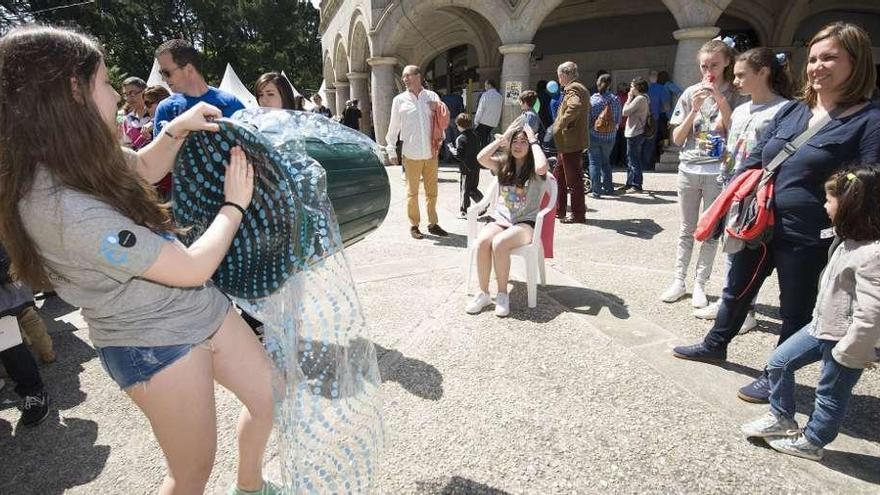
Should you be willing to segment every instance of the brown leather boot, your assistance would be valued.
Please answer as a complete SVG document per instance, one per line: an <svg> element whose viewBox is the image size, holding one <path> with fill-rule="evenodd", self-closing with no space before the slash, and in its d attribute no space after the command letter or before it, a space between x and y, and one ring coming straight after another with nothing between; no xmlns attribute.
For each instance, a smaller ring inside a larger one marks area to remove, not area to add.
<svg viewBox="0 0 880 495"><path fill-rule="evenodd" d="M53 342L42 319L39 315L34 307L28 306L17 315L19 325L26 339L37 352L40 358L43 363L50 363L55 361L57 357L53 349Z"/></svg>

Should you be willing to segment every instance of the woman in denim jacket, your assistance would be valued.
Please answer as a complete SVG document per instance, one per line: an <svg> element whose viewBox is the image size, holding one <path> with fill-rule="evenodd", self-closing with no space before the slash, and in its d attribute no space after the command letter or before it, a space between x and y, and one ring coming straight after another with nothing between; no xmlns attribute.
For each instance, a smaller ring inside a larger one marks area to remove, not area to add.
<svg viewBox="0 0 880 495"><path fill-rule="evenodd" d="M877 357L875 348L880 340L880 168L864 166L836 173L826 183L826 209L838 237L832 248L829 262L822 276L812 321L778 347L769 361L767 369L771 386L770 412L741 427L746 436L764 438L770 446L781 452L814 460L821 460L826 445L836 438L845 415L852 390L866 367L872 366ZM799 430L795 419L795 370L821 360L822 370L816 392L815 408L804 430Z"/></svg>

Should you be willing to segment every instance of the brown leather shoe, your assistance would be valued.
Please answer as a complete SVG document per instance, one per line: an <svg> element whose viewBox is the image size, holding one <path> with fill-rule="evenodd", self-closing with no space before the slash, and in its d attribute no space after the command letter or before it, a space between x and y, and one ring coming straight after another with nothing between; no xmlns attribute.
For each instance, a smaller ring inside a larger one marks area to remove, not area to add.
<svg viewBox="0 0 880 495"><path fill-rule="evenodd" d="M415 239L419 240L424 239L424 234L421 233L418 227L419 226L412 226L411 229L411 236Z"/></svg>
<svg viewBox="0 0 880 495"><path fill-rule="evenodd" d="M430 234L442 237L444 237L448 236L448 233L437 224L430 224L427 229Z"/></svg>

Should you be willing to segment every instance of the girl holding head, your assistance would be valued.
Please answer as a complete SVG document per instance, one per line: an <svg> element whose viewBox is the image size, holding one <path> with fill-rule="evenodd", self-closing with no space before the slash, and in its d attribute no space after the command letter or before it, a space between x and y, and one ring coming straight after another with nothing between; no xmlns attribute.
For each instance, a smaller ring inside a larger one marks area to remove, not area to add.
<svg viewBox="0 0 880 495"><path fill-rule="evenodd" d="M274 487L262 481L262 458L272 428L273 410L270 361L257 340L227 298L208 281L227 252L253 194L253 171L239 148L231 150L224 186L226 201L204 235L187 248L173 238L177 230L167 204L161 204L151 184L169 173L187 132L219 130L210 120L222 116L219 110L202 102L169 123L158 137L138 152L121 149L115 137L115 117L119 96L112 86L98 41L73 31L43 26L16 27L0 38L0 176L0 233L18 279L35 286L53 286L61 298L82 309L92 342L107 373L144 413L167 460L168 470L160 494L202 493L213 468L217 434L214 382L232 391L244 405L238 424L239 462L235 492L260 490L272 494Z"/></svg>
<svg viewBox="0 0 880 495"><path fill-rule="evenodd" d="M477 161L484 167L496 173L498 182L498 196L496 204L495 221L483 227L476 242L477 264L480 291L466 307L466 313L477 314L492 302L489 293L489 280L493 265L496 275L498 292L495 301L495 315L501 317L507 316L510 311L508 288L510 265L510 251L532 242L536 218L540 210L540 203L545 190L544 183L548 169L548 162L534 131L530 126L516 122L477 154ZM504 144L508 150L506 156L494 156Z"/></svg>

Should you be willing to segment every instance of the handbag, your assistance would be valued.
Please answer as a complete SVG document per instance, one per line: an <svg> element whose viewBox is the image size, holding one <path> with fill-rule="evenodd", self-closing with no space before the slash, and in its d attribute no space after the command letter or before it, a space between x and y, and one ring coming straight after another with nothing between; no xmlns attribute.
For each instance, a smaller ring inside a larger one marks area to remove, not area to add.
<svg viewBox="0 0 880 495"><path fill-rule="evenodd" d="M792 141L786 143L780 151L763 170L746 170L717 198L701 217L694 235L695 239L701 241L723 235L722 245L725 252L734 253L747 246L751 248L771 241L775 219L773 205L775 176L778 168L804 144L844 111L844 108L837 108L809 127Z"/></svg>

